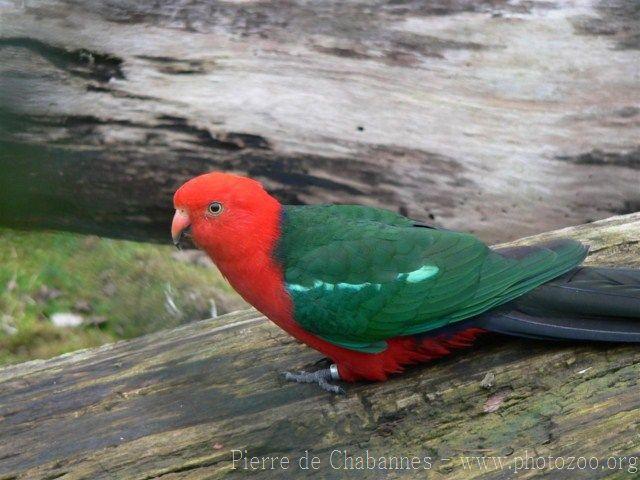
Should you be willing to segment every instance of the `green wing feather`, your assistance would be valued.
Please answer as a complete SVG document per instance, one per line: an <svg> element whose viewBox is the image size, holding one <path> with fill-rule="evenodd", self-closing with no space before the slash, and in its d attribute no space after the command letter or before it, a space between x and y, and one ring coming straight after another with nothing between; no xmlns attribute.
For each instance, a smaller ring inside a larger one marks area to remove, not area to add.
<svg viewBox="0 0 640 480"><path fill-rule="evenodd" d="M354 205L326 205L322 206L287 206L283 215L281 235L276 254L283 267L286 287L293 301L295 320L305 329L334 344L358 351L373 353L386 349L385 340L394 337L421 333L474 316L517 297L580 264L587 251L579 242L566 241L553 248L535 248L520 259L508 258L489 248L472 235L442 230L415 227L416 222L390 211Z"/></svg>

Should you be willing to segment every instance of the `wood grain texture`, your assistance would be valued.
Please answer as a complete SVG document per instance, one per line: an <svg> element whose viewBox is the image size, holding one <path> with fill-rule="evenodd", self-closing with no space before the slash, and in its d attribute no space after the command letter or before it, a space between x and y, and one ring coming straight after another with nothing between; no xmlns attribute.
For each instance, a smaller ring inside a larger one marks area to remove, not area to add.
<svg viewBox="0 0 640 480"><path fill-rule="evenodd" d="M383 384L348 384L346 396L331 396L310 385L284 383L280 371L312 367L320 355L290 338L251 309L124 342L43 361L28 362L0 370L0 479L194 479L243 476L247 472L232 469L232 449L246 450L252 455L288 456L293 460L289 470L257 471L258 478L289 478L299 470L295 460L307 450L322 459L317 478L343 478L345 474L377 479L385 472L366 470L361 472L332 469L328 461L333 449L346 450L352 455L406 455L431 456L434 460L430 471L389 471L389 477L513 479L508 470L482 469L462 457L500 456L506 469L519 456L594 456L602 463L610 457L640 456L640 349L637 345L553 344L492 335L468 351L432 364L419 366ZM589 264L640 266L640 213L524 239L519 244L557 236L577 238L592 245ZM582 479L575 470L531 470L522 472L518 478ZM630 478L627 470L602 469L586 472L584 478Z"/></svg>
<svg viewBox="0 0 640 480"><path fill-rule="evenodd" d="M166 241L172 191L188 177L214 169L247 173L261 180L284 202L361 203L387 207L448 228L477 231L486 241L504 240L640 209L640 152L640 15L634 0L501 0L251 1L37 0L10 0L0 3L0 203L0 223L21 226L50 226L132 238Z"/></svg>

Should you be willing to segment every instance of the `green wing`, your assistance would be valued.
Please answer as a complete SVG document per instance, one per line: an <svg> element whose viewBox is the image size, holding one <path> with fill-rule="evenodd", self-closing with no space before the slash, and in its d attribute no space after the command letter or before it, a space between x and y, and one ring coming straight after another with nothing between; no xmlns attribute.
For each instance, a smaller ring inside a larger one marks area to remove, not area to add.
<svg viewBox="0 0 640 480"><path fill-rule="evenodd" d="M329 205L317 206L286 207L282 222L282 233L276 254L283 267L286 287L293 301L295 319L305 329L336 345L364 352L379 352L386 348L385 340L393 337L420 333L471 317L513 299L574 267L584 259L585 249L579 242L565 241L557 248L534 248L518 259L508 258L490 249L472 235L436 229L416 227L413 221L389 211L367 207Z"/></svg>

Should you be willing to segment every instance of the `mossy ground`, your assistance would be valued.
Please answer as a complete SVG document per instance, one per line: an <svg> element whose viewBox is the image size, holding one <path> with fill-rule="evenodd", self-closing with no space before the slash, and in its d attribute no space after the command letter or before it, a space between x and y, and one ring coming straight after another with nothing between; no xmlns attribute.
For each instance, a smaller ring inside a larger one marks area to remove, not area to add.
<svg viewBox="0 0 640 480"><path fill-rule="evenodd" d="M216 269L201 262L177 258L172 247L145 244L58 232L26 232L0 229L0 240L3 246L0 250L0 365L47 357L124 338L128 338L210 316L213 301L219 313L241 307L242 303ZM73 312L83 316L85 323L78 327L57 327L49 320L55 312Z"/></svg>

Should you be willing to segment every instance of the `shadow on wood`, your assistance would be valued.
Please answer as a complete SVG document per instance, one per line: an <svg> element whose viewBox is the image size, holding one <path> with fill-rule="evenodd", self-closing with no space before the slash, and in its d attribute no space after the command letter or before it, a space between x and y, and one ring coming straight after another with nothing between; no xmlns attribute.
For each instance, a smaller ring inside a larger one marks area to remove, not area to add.
<svg viewBox="0 0 640 480"><path fill-rule="evenodd" d="M344 457L333 450L347 450L350 455L403 456L431 457L430 478L506 478L492 459L486 469L480 467L474 457L481 455L500 457L505 469L520 457L539 455L596 457L602 464L610 457L638 456L640 405L640 345L550 343L492 335L471 349L432 364L415 367L385 383L347 385L347 396L332 396L311 385L285 383L279 373L288 369L312 368L320 355L290 338L252 309L194 323L180 328L44 361L35 361L0 369L0 479L89 478L93 479L212 478L228 474L239 477L244 471L232 469L232 449L247 450L249 455L290 457L289 470L259 470L263 478L286 478L300 470L297 461L308 450L321 459L319 474L325 479L355 472L366 478L380 478L381 470L343 471ZM592 245L588 263L640 267L640 212L521 240L525 243L557 236L571 236ZM600 478L628 473L623 468L595 472ZM554 470L553 479L575 478L573 470ZM526 472L531 476L549 474L548 470Z"/></svg>

